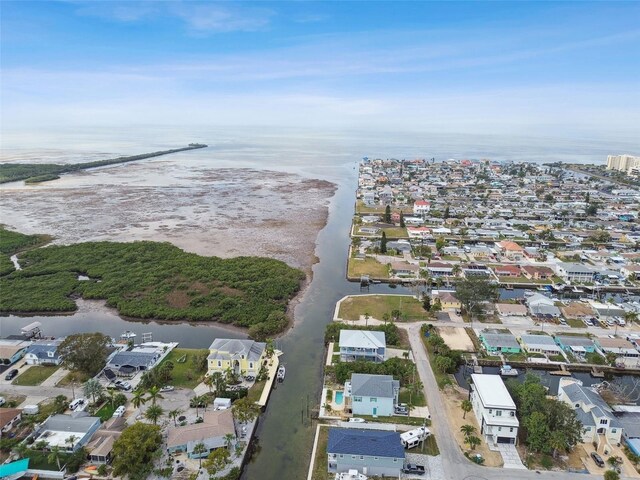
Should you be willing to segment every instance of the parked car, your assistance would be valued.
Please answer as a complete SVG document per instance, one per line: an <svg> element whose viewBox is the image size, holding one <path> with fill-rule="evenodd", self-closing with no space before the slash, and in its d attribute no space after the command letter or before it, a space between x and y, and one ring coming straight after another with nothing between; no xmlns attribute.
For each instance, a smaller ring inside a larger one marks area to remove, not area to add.
<svg viewBox="0 0 640 480"><path fill-rule="evenodd" d="M175 387L174 386L166 385L168 386L163 386L160 390L160 392L164 392L162 393L174 391Z"/></svg>
<svg viewBox="0 0 640 480"><path fill-rule="evenodd" d="M35 405L31 404L33 405L25 405L22 410L22 414L25 415L37 415L39 412L39 405Z"/></svg>
<svg viewBox="0 0 640 480"><path fill-rule="evenodd" d="M17 369L12 369L6 374L5 379L6 380L11 380L17 376L19 372L18 371Z"/></svg>
<svg viewBox="0 0 640 480"><path fill-rule="evenodd" d="M605 465L605 463L601 456L596 452L591 452L591 454L590 454L595 463L600 467L604 467Z"/></svg>
<svg viewBox="0 0 640 480"><path fill-rule="evenodd" d="M117 380L115 383L116 388L120 390L129 391L132 389L132 388L129 382L125 381Z"/></svg>
<svg viewBox="0 0 640 480"><path fill-rule="evenodd" d="M425 471L425 467L422 465L412 464L408 463L410 464L407 464L403 467L402 472L408 474L420 475L424 475Z"/></svg>
<svg viewBox="0 0 640 480"><path fill-rule="evenodd" d="M365 419L356 417L351 417L353 418L349 418L348 422L351 423L365 423L366 421Z"/></svg>
<svg viewBox="0 0 640 480"><path fill-rule="evenodd" d="M116 408L112 416L114 418L121 417L123 416L126 409L125 410L125 406L120 406Z"/></svg>
<svg viewBox="0 0 640 480"><path fill-rule="evenodd" d="M75 412L78 407L82 406L86 403L89 403L83 398L78 398L69 403L69 409Z"/></svg>
<svg viewBox="0 0 640 480"><path fill-rule="evenodd" d="M397 415L407 415L409 414L408 407L405 405L407 404L400 404L395 407L394 412Z"/></svg>

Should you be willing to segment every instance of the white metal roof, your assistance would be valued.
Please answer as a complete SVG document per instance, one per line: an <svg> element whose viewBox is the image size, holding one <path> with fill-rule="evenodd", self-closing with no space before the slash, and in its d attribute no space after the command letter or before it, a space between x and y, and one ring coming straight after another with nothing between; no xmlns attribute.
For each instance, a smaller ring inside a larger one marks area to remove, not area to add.
<svg viewBox="0 0 640 480"><path fill-rule="evenodd" d="M471 376L474 387L481 399L484 407L496 408L515 409L516 407L504 383L499 375L479 374L472 374Z"/></svg>

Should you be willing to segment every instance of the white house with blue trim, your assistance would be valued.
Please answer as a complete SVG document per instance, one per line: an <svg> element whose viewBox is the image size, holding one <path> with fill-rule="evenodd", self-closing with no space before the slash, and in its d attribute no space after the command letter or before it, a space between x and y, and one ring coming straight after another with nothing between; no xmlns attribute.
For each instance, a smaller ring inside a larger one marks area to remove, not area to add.
<svg viewBox="0 0 640 480"><path fill-rule="evenodd" d="M383 430L369 430L345 428L329 428L327 450L328 462L328 472L333 473L340 473L355 470L362 474L369 476L383 476L395 478L399 478L405 459L405 450L400 438L400 434L396 432Z"/></svg>
<svg viewBox="0 0 640 480"><path fill-rule="evenodd" d="M345 405L355 415L390 416L394 414L394 410L398 403L398 396L401 384L390 375L383 375L363 374L353 373L349 382L345 382Z"/></svg>
<svg viewBox="0 0 640 480"><path fill-rule="evenodd" d="M380 331L358 330L341 329L339 340L340 356L340 360L344 362L348 362L361 360L379 363L385 361L386 349L386 342L385 333Z"/></svg>

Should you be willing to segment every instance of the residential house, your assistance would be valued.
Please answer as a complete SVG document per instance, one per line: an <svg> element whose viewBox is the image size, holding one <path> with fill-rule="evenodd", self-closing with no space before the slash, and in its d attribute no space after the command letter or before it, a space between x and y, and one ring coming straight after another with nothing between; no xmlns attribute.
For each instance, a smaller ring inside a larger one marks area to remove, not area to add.
<svg viewBox="0 0 640 480"><path fill-rule="evenodd" d="M107 362L107 368L115 372L120 376L131 376L137 372L146 371L153 367L159 359L161 355L159 352L153 351L132 351L125 350L114 354Z"/></svg>
<svg viewBox="0 0 640 480"><path fill-rule="evenodd" d="M6 435L16 424L20 422L21 418L22 410L14 408L0 408L0 438L6 437Z"/></svg>
<svg viewBox="0 0 640 480"><path fill-rule="evenodd" d="M546 280L551 279L554 274L554 272L551 268L542 266L536 266L527 265L520 267L525 277L530 279L537 280Z"/></svg>
<svg viewBox="0 0 640 480"><path fill-rule="evenodd" d="M229 368L237 374L253 375L256 376L259 372L262 365L266 358L265 348L266 344L262 342L258 342L251 340L229 339L216 339L209 348L208 365L208 373L209 375L215 372L224 372Z"/></svg>
<svg viewBox="0 0 640 480"><path fill-rule="evenodd" d="M624 338L597 337L594 341L597 349L604 355L608 353L613 353L619 357L634 358L639 357L640 353L630 341Z"/></svg>
<svg viewBox="0 0 640 480"><path fill-rule="evenodd" d="M631 280L637 280L640 276L640 265L638 264L628 264L622 267L621 268L621 273L627 278Z"/></svg>
<svg viewBox="0 0 640 480"><path fill-rule="evenodd" d="M536 317L545 318L557 318L561 316L561 311L555 304L554 300L542 294L535 293L527 298L526 302L531 314Z"/></svg>
<svg viewBox="0 0 640 480"><path fill-rule="evenodd" d="M573 354L583 356L587 353L591 353L595 352L596 347L594 343L590 338L581 336L566 336L558 335L553 338L559 346L565 351Z"/></svg>
<svg viewBox="0 0 640 480"><path fill-rule="evenodd" d="M493 269L496 276L501 277L519 277L521 274L521 270L519 266L515 265L496 265Z"/></svg>
<svg viewBox="0 0 640 480"><path fill-rule="evenodd" d="M391 262L391 271L393 275L398 276L416 276L420 270L419 265L407 263L408 262Z"/></svg>
<svg viewBox="0 0 640 480"><path fill-rule="evenodd" d="M353 469L367 476L382 476L394 478L399 478L405 461L405 451L398 432L385 430L341 428L329 428L327 445L328 471L333 474L347 472Z"/></svg>
<svg viewBox="0 0 640 480"><path fill-rule="evenodd" d="M440 277L453 276L453 265L448 263L436 262L432 262L427 265L426 269L427 269L431 277L435 278Z"/></svg>
<svg viewBox="0 0 640 480"><path fill-rule="evenodd" d="M70 414L57 414L49 417L35 429L31 436L35 443L43 442L50 451L54 446L68 452L74 452L87 445L93 435L98 429L101 423L101 418L89 416L86 412L77 412Z"/></svg>
<svg viewBox="0 0 640 480"><path fill-rule="evenodd" d="M420 238L424 239L431 236L431 228L426 227L422 227L408 226L407 231L409 238Z"/></svg>
<svg viewBox="0 0 640 480"><path fill-rule="evenodd" d="M515 337L510 333L501 333L481 332L478 336L484 347L489 354L510 353L521 353L521 348Z"/></svg>
<svg viewBox="0 0 640 480"><path fill-rule="evenodd" d="M26 363L30 365L60 365L62 359L57 350L62 341L63 340L40 340L35 342L28 347L24 356Z"/></svg>
<svg viewBox="0 0 640 480"><path fill-rule="evenodd" d="M394 410L398 403L398 396L400 388L399 381L393 379L392 375L377 375L352 373L350 382L345 382L345 405L347 408L351 407L351 411L355 415L390 416L394 414Z"/></svg>
<svg viewBox="0 0 640 480"><path fill-rule="evenodd" d="M21 359L25 354L27 349L31 343L21 338L13 339L7 338L5 339L0 339L0 363L7 365L12 365Z"/></svg>
<svg viewBox="0 0 640 480"><path fill-rule="evenodd" d="M119 437L127 425L125 417L116 417L108 420L97 430L86 447L89 454L89 458L93 463L104 464L110 463L112 458L111 455L114 443Z"/></svg>
<svg viewBox="0 0 640 480"><path fill-rule="evenodd" d="M452 291L436 290L432 290L432 296L433 300L439 300L441 305L442 309L453 309L457 310L461 309L461 303L454 294L456 293Z"/></svg>
<svg viewBox="0 0 640 480"><path fill-rule="evenodd" d="M519 424L516 414L516 406L507 389L499 375L471 374L470 398L474 413L481 427L480 432L489 444L516 444Z"/></svg>
<svg viewBox="0 0 640 480"><path fill-rule="evenodd" d="M535 335L525 334L520 337L521 344L524 350L529 353L542 353L548 355L554 355L561 354L562 350L560 346L555 342L553 338L547 335Z"/></svg>
<svg viewBox="0 0 640 480"><path fill-rule="evenodd" d="M590 267L577 263L565 263L567 262L557 264L557 274L564 279L572 282L581 283L593 282L595 273Z"/></svg>
<svg viewBox="0 0 640 480"><path fill-rule="evenodd" d="M503 257L509 260L514 261L521 261L524 256L524 248L518 244L512 241L505 240L494 243L499 254Z"/></svg>
<svg viewBox="0 0 640 480"><path fill-rule="evenodd" d="M501 303L496 303L495 306L497 313L502 316L528 316L528 308L524 305L519 304Z"/></svg>
<svg viewBox="0 0 640 480"><path fill-rule="evenodd" d="M588 303L574 301L560 307L561 312L564 317L568 319L575 319L584 320L593 317L595 313Z"/></svg>
<svg viewBox="0 0 640 480"><path fill-rule="evenodd" d="M376 362L383 362L385 359L386 345L385 333L380 331L358 330L351 330L343 329L340 331L339 344L341 361L348 362L360 360Z"/></svg>
<svg viewBox="0 0 640 480"><path fill-rule="evenodd" d="M419 215L421 216L429 212L431 204L427 201L423 200L418 200L414 203L413 208L413 214L415 215Z"/></svg>
<svg viewBox="0 0 640 480"><path fill-rule="evenodd" d="M561 378L558 391L558 399L572 406L576 412L578 420L582 423L583 427L582 441L588 444L594 442L599 442L599 435L603 435L609 445L617 444L621 442L623 431L622 425L614 415L609 406L595 390L584 386L578 380L571 378Z"/></svg>
<svg viewBox="0 0 640 480"><path fill-rule="evenodd" d="M626 312L619 306L615 304L609 303L604 303L589 299L587 301L595 313L598 318L620 316L624 316Z"/></svg>
<svg viewBox="0 0 640 480"><path fill-rule="evenodd" d="M175 427L171 425L168 427L167 440L167 449L168 453L186 452L189 458L203 458L208 456L211 451L220 448L226 448L227 443L227 434L232 437L235 444L236 436L235 426L231 409L225 409L214 411L209 410L203 413L202 417L203 421L199 423ZM200 443L204 444L206 448L205 452L198 453L194 452L194 447Z"/></svg>

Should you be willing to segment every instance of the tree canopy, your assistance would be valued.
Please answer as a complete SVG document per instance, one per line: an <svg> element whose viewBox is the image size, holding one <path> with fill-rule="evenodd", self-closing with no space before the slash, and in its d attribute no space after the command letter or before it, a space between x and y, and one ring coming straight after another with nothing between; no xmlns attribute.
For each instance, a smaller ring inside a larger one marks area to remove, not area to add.
<svg viewBox="0 0 640 480"><path fill-rule="evenodd" d="M104 367L111 343L110 337L101 333L83 333L70 335L64 339L58 348L58 352L62 358L62 363L66 368L84 373L88 376L93 377Z"/></svg>
<svg viewBox="0 0 640 480"><path fill-rule="evenodd" d="M456 284L456 296L467 313L481 313L482 309L483 303L494 299L497 295L498 290L496 285L491 283L490 281L480 276L471 276L462 280Z"/></svg>
<svg viewBox="0 0 640 480"><path fill-rule="evenodd" d="M160 454L160 448L162 445L162 435L158 426L137 422L124 430L119 438L114 442L112 455L113 461L113 474L117 476L126 476L131 480L141 480L146 479L153 469L153 462Z"/></svg>

